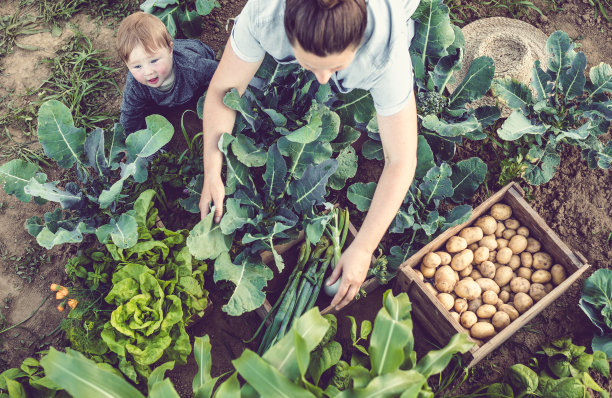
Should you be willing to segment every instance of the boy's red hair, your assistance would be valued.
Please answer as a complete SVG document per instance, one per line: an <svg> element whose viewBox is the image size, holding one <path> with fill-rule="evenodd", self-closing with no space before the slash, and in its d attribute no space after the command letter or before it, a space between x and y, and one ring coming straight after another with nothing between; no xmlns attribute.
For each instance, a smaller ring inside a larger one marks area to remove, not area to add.
<svg viewBox="0 0 612 398"><path fill-rule="evenodd" d="M134 48L139 45L142 46L146 53L151 53L161 48L171 48L172 38L163 22L154 15L142 12L137 12L123 19L120 25L117 34L117 50L120 57L126 64L129 61L129 57Z"/></svg>

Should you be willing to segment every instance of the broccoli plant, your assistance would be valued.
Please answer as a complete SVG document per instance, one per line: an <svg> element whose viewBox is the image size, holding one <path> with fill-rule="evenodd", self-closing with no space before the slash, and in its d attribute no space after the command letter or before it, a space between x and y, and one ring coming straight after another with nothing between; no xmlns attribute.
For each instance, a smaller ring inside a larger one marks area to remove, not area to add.
<svg viewBox="0 0 612 398"><path fill-rule="evenodd" d="M215 8L221 7L217 0L189 0L185 1L173 0L147 0L140 5L140 9L147 13L155 15L165 24L168 31L173 38L182 33L185 36L191 38L197 38L203 33L202 21L202 17L206 16Z"/></svg>
<svg viewBox="0 0 612 398"><path fill-rule="evenodd" d="M590 168L608 169L612 162L612 143L609 139L605 142L600 139L608 131L612 117L612 102L609 97L612 92L612 67L602 62L589 71L590 82L586 80L585 72L587 61L584 53L574 51L575 46L565 32L556 31L548 38L546 47L550 55L546 71L542 69L540 62L536 60L532 73L531 86L537 94L533 94L530 88L526 85L508 78L494 80L492 87L493 92L513 110L512 114L506 119L497 133L501 139L508 141L520 140L522 151L518 153L525 157L523 177L530 184L538 185L551 181L560 163L559 151L564 143L582 148L582 155Z"/></svg>

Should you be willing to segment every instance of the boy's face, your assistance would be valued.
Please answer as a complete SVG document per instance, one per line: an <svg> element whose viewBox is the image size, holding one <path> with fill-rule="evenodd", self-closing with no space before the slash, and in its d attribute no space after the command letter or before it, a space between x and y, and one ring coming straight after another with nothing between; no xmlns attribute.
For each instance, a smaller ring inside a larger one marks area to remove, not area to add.
<svg viewBox="0 0 612 398"><path fill-rule="evenodd" d="M172 68L172 47L168 48L162 48L154 50L151 54L147 54L142 46L138 45L133 49L126 64L129 70L137 81L141 84L156 88L160 87L171 74Z"/></svg>

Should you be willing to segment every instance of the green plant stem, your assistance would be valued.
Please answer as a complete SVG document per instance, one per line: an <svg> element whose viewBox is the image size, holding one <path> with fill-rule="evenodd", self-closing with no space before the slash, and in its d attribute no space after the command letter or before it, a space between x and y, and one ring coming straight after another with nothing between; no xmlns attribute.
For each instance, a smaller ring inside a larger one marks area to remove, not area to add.
<svg viewBox="0 0 612 398"><path fill-rule="evenodd" d="M54 293L50 293L50 294L46 296L40 304L28 317L16 324L10 327L0 330L0 334L1 334L14 328L26 322L33 317L44 304Z"/></svg>

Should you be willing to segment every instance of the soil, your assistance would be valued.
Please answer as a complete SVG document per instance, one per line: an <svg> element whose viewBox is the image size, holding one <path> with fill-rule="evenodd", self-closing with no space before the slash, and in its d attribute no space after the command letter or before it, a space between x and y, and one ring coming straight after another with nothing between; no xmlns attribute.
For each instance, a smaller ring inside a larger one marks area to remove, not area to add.
<svg viewBox="0 0 612 398"><path fill-rule="evenodd" d="M592 270L610 268L612 245L609 237L612 230L612 179L609 171L589 170L576 148L565 148L559 171L549 183L529 189L527 197L534 208L572 250L581 252L588 260ZM68 245L49 251L41 249L22 226L28 218L52 209L51 205L40 206L23 203L0 190L0 329L17 323L31 315L49 293L48 286L51 282L60 283L65 280L64 263L77 247ZM62 35L54 38L49 31L17 38L17 43L38 47L35 51L14 47L12 52L0 58L0 98L8 98L0 103L0 112L8 112L11 107L21 107L35 100L29 93L48 77L49 71L40 60L53 56L76 27L93 40L95 49L105 50L112 66L119 67L121 63L113 48L116 20L93 19L86 13L80 13L64 26ZM559 337L571 337L576 344L589 346L595 329L577 306L581 289L582 279L538 316L473 369L466 383L456 390L464 393L491 382L499 381L508 366L518 362L525 363L541 346ZM612 60L612 28L599 13L594 18L594 9L587 0L572 0L556 2L533 0L546 16L533 12L519 17L549 34L559 29L568 33L586 55L590 66ZM241 342L252 335L260 320L253 312L236 318L227 316L221 310L225 298L223 289L215 288L209 276L207 283L213 304L205 317L188 329L192 336L210 335L213 348L213 377L232 369L231 360L237 358L245 348L257 348ZM61 336L56 330L65 313L57 312L55 297L50 297L31 318L20 326L0 335L0 373L6 368L17 367L24 358L49 345L62 347ZM200 38L220 55L227 40L233 17L239 14L246 0L220 0L221 6L205 18L205 31ZM339 330L338 338L346 355L353 351L349 335L350 323L346 316L353 315L359 323L363 318L373 321L381 305L384 288L380 288L338 314ZM465 13L464 24L481 17L510 16L505 9L482 5L477 1L455 0L453 9L461 8ZM197 370L192 356L186 366L178 366L169 374L182 398L191 396L191 381ZM16 274L17 258L26 256L26 248L37 248L36 255L49 254L43 261L34 261L36 268L31 283ZM361 171L352 182L376 181L381 171L381 162L363 160L359 166ZM419 323L414 322L415 346L420 358L435 346ZM22 120L5 125L15 142L28 142L33 133ZM488 148L468 145L459 152L460 159L478 152L488 163L496 159L482 155ZM492 183L487 188L482 187L470 203L475 207L499 187ZM11 15L20 4L14 0L0 3L0 15ZM188 115L187 129L192 132L201 131L201 121ZM179 132L181 111L177 111L170 119ZM120 88L125 80L125 70L113 76ZM118 112L120 100L119 96L105 106ZM612 382L596 378L598 382L612 391ZM2 138L2 152L13 143ZM172 143L172 148L184 148L182 141ZM58 170L44 170L49 174L58 174ZM130 1L136 10L138 1ZM551 4L556 4L557 10L551 10ZM25 12L35 13L34 9Z"/></svg>

